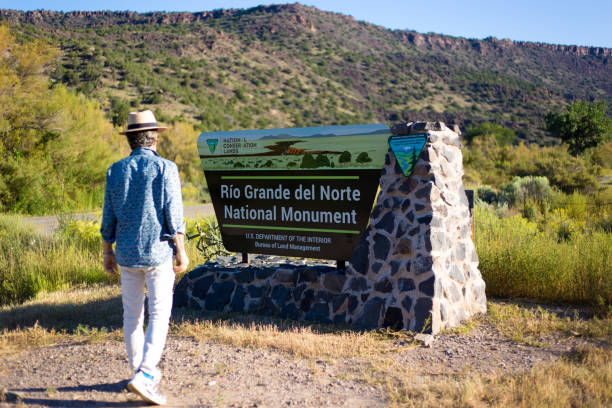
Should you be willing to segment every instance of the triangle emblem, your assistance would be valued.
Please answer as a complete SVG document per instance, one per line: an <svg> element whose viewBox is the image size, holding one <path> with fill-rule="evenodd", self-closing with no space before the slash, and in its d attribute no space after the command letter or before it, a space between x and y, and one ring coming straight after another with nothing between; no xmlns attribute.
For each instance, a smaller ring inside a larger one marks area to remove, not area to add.
<svg viewBox="0 0 612 408"><path fill-rule="evenodd" d="M208 146L211 153L215 153L214 152L218 143L218 139L206 139Z"/></svg>
<svg viewBox="0 0 612 408"><path fill-rule="evenodd" d="M427 140L427 136L423 133L400 136L391 136L389 139L389 145L405 177L410 176Z"/></svg>

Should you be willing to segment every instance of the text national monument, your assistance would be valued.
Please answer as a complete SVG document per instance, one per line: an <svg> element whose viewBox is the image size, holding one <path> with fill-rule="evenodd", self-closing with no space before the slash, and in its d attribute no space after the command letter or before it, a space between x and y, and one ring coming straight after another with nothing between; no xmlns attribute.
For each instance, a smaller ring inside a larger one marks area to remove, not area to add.
<svg viewBox="0 0 612 408"><path fill-rule="evenodd" d="M472 239L470 208L462 182L463 169L459 133L438 122L408 122L389 127L379 124L201 133L198 141L198 149L224 245L229 251L255 254L247 264L241 257L219 257L195 268L180 281L175 291L175 306L208 310L244 312L292 319L351 325L361 328L385 327L431 333L455 326L472 315L486 312L485 284L478 269L478 259Z"/></svg>

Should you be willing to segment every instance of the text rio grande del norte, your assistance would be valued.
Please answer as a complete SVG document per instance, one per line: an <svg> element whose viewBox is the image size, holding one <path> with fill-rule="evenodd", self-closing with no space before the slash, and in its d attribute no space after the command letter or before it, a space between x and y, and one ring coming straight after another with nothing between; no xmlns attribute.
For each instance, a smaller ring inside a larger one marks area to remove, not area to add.
<svg viewBox="0 0 612 408"><path fill-rule="evenodd" d="M315 205L311 205L306 209L296 209L294 205L306 202L332 202L347 203L360 201L361 193L359 189L348 186L339 188L328 185L306 185L300 184L295 186L287 187L281 184L271 187L254 186L250 184L239 186L231 184L220 184L220 198L226 200L223 213L225 219L240 220L297 222L352 225L357 224L356 213L354 209L346 211L335 211L328 209L321 210L314 209ZM263 201L274 202L274 205L263 208L254 207ZM239 199L240 205L234 205L226 202ZM287 205L279 205L284 201L288 201ZM249 200L253 200L252 205L247 204Z"/></svg>

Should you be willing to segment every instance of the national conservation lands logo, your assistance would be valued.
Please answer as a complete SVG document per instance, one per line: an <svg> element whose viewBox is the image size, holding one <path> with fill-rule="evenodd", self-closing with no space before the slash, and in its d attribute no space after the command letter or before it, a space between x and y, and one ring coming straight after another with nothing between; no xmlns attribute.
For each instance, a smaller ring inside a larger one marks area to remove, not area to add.
<svg viewBox="0 0 612 408"><path fill-rule="evenodd" d="M214 153L217 145L218 143L218 139L207 139L206 141L210 151L210 153Z"/></svg>

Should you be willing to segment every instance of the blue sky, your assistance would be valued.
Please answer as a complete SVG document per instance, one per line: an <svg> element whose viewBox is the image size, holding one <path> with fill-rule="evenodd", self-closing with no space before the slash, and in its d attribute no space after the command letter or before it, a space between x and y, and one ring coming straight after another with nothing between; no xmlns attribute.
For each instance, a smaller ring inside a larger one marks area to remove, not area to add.
<svg viewBox="0 0 612 408"><path fill-rule="evenodd" d="M302 4L314 6L320 9L351 15L357 19L395 29L409 29L424 33L432 32L464 37L481 39L490 36L520 40L559 44L596 46L612 48L612 0L432 0L428 1L414 0L302 0ZM131 1L107 0L103 2L85 2L77 0L0 0L0 8L27 10L43 9L64 11L81 10L129 10L141 12L152 11L198 11L222 8L247 8L263 4L281 3L258 0L195 1L189 0L163 1L159 0Z"/></svg>

